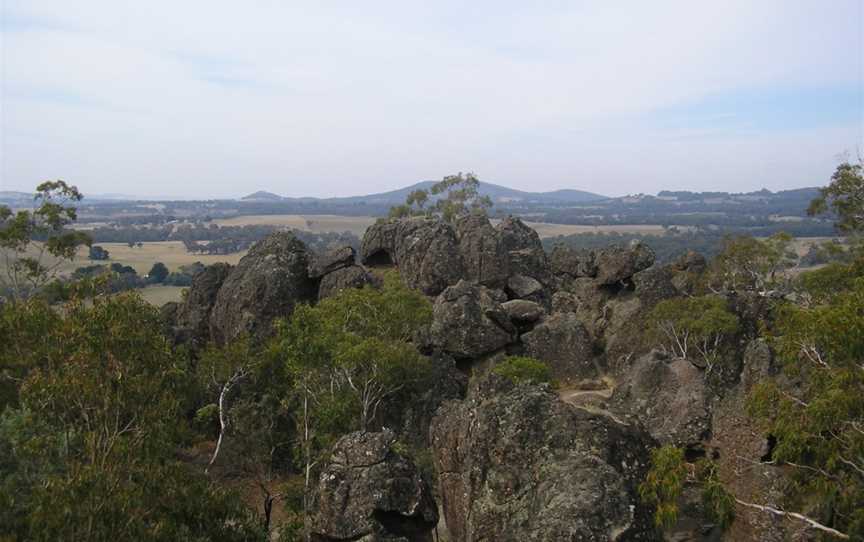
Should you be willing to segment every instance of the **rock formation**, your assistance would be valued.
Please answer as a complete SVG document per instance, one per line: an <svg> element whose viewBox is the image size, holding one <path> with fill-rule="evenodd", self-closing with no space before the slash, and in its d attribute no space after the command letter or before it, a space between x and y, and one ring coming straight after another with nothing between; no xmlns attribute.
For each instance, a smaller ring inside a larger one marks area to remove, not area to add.
<svg viewBox="0 0 864 542"><path fill-rule="evenodd" d="M211 338L221 345L245 334L260 339L270 334L274 318L289 316L296 303L313 300L318 296L314 284L308 275L309 256L305 245L292 234L287 232L280 232L271 235L253 246L227 276L219 289L211 312L210 323Z"/></svg>
<svg viewBox="0 0 864 542"><path fill-rule="evenodd" d="M335 444L328 463L321 471L313 502L314 515L311 519L312 539L319 542L356 541L361 540L383 540L413 542L432 542L431 533L438 520L437 509L430 490L414 463L392 450L397 437L390 429L378 433L356 432L344 436Z"/></svg>
<svg viewBox="0 0 864 542"><path fill-rule="evenodd" d="M650 522L650 512L640 505L636 489L645 472L650 439L635 428L620 424L607 415L589 412L562 402L547 386L515 386L501 377L490 375L466 401L446 403L433 421L430 431L444 514L451 542L488 540L505 541L573 541L654 540L654 532Z"/></svg>

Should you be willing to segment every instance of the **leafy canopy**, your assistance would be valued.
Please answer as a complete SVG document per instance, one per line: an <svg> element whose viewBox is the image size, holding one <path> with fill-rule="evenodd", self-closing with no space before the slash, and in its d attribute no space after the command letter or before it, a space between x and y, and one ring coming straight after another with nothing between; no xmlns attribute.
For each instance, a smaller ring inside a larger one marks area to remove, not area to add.
<svg viewBox="0 0 864 542"><path fill-rule="evenodd" d="M551 371L547 364L534 358L522 356L511 356L506 358L492 369L494 373L509 379L515 383L530 383L535 384L552 382Z"/></svg>
<svg viewBox="0 0 864 542"><path fill-rule="evenodd" d="M183 442L184 428L181 405L188 386L188 373L162 335L158 311L133 294L95 298L90 305L75 300L56 312L37 299L5 305L0 312L0 357L5 363L18 356L15 403L6 407L0 419L0 538L35 540L257 540L261 536L245 508L227 491L217 488L176 460L176 452Z"/></svg>
<svg viewBox="0 0 864 542"><path fill-rule="evenodd" d="M390 218L401 218L411 216L440 216L444 221L453 222L458 218L467 214L474 213L485 214L493 204L491 198L479 194L480 180L472 173L460 174L446 176L427 191L420 189L412 191L407 197L404 205L394 206L389 213ZM433 205L426 207L430 200L434 200Z"/></svg>
<svg viewBox="0 0 864 542"><path fill-rule="evenodd" d="M858 163L843 162L839 165L832 176L829 185L820 189L820 195L812 201L808 209L808 215L818 215L831 211L837 216L836 227L839 231L846 233L856 233L864 232L864 163L859 159Z"/></svg>
<svg viewBox="0 0 864 542"><path fill-rule="evenodd" d="M660 301L649 314L647 320L652 327L651 336L675 356L687 358L695 353L705 362L710 370L713 366L725 341L739 331L740 325L738 317L727 308L726 300L713 294L696 297L682 297Z"/></svg>
<svg viewBox="0 0 864 542"><path fill-rule="evenodd" d="M75 204L83 197L76 187L69 185L62 180L45 182L37 186L33 209L14 211L8 207L0 205L0 256L3 260L4 273L0 277L0 296L4 291L13 299L19 300L30 296L52 279L63 260L73 260L79 247L92 244L90 237L85 233L67 229L77 218Z"/></svg>

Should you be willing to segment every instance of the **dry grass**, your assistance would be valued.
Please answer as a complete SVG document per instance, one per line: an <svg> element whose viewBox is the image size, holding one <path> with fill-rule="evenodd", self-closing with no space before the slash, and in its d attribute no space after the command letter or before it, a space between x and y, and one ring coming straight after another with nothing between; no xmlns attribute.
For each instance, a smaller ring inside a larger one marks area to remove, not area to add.
<svg viewBox="0 0 864 542"><path fill-rule="evenodd" d="M555 237L561 235L565 235L589 233L610 233L654 235L661 236L666 234L665 229L660 225L600 225L596 226L584 225L572 225L556 224L537 222L526 222L526 225L536 230L538 234L541 238ZM680 230L684 231L688 227L678 226Z"/></svg>
<svg viewBox="0 0 864 542"><path fill-rule="evenodd" d="M228 255L210 255L194 254L187 252L182 242L178 241L166 241L162 242L147 242L140 248L131 248L125 243L96 243L109 251L110 259L107 263L119 263L133 267L141 275L146 274L155 262L163 262L170 271L175 271L181 266L186 265L199 261L206 265L221 262L236 264L246 251ZM87 259L87 248L79 250L79 256L72 266L72 270L83 265L97 264L107 262L94 262Z"/></svg>
<svg viewBox="0 0 864 542"><path fill-rule="evenodd" d="M93 261L88 258L88 249L84 247L80 249L75 259L70 262L62 262L57 269L59 275L69 275L77 268L90 265L119 263L133 267L140 276L148 273L154 263L161 262L165 264L170 271L176 271L181 266L199 261L206 265L221 262L236 264L246 251L228 255L211 255L191 254L186 251L182 242L177 241L145 242L141 248L130 248L126 243L96 243L109 251L110 259L106 261ZM55 260L46 257L43 262L47 265L52 265ZM4 263L0 260L0 272L5 273Z"/></svg>
<svg viewBox="0 0 864 542"><path fill-rule="evenodd" d="M138 290L143 300L155 306L160 307L166 303L171 302L180 302L182 295L183 287L173 286L149 286Z"/></svg>

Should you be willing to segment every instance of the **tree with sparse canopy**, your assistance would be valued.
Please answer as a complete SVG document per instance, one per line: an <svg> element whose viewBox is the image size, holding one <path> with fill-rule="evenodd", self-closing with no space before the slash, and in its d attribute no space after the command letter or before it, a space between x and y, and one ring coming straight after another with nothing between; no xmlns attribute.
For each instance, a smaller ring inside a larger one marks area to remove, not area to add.
<svg viewBox="0 0 864 542"><path fill-rule="evenodd" d="M294 383L294 399L298 405L297 420L297 447L305 475L304 510L308 511L310 485L314 472L327 449L339 435L354 430L370 431L380 429L379 411L384 402L397 401L411 391L418 392L426 387L431 369L430 361L418 353L411 341L416 332L431 321L432 311L430 302L420 294L405 287L395 273L389 273L380 288L347 289L315 306L299 305L289 320L278 323L273 348L281 353ZM398 410L400 406L388 402L388 408Z"/></svg>
<svg viewBox="0 0 864 542"><path fill-rule="evenodd" d="M820 195L812 201L808 209L808 215L818 215L830 211L836 214L837 218L835 225L839 231L846 233L859 233L864 231L864 162L860 157L857 163L844 162L838 166L832 177L829 185L820 189Z"/></svg>
<svg viewBox="0 0 864 542"><path fill-rule="evenodd" d="M67 229L77 218L77 211L73 204L81 200L82 196L76 187L59 180L44 182L37 187L34 199L35 205L33 209L14 212L8 207L0 205L0 256L3 260L4 271L0 278L0 296L4 292L14 300L21 300L29 297L54 278L63 262L74 259L79 247L92 244L90 237L83 232Z"/></svg>
<svg viewBox="0 0 864 542"><path fill-rule="evenodd" d="M694 353L704 362L709 373L714 367L723 344L739 330L739 318L727 308L725 299L712 295L696 297L684 297L665 300L657 304L648 315L647 321L652 325L651 334L663 347L676 356L692 360Z"/></svg>
<svg viewBox="0 0 864 542"><path fill-rule="evenodd" d="M479 192L480 182L474 173L460 174L446 176L440 181L431 186L428 191L420 189L414 190L407 196L405 204L394 206L390 211L390 218L401 218L411 216L440 216L444 221L451 222L462 216L472 213L485 214L493 204L491 199L487 196L481 196ZM434 204L427 207L427 203L434 198Z"/></svg>

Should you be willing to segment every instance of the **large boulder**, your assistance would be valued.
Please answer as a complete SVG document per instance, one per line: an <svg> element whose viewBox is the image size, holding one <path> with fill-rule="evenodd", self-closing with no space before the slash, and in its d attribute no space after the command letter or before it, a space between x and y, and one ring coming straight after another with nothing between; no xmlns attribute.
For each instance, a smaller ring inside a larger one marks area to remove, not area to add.
<svg viewBox="0 0 864 542"><path fill-rule="evenodd" d="M371 542L379 540L415 542L432 542L431 534L438 520L437 508L429 487L424 481L418 468L408 459L393 450L397 436L390 430L375 433L357 432L341 437L334 447L329 461L320 474L312 508L315 512L310 521L312 539L317 542L354 541L361 540Z"/></svg>
<svg viewBox="0 0 864 542"><path fill-rule="evenodd" d="M188 340L193 348L201 348L210 338L210 324L211 312L216 302L218 292L231 271L232 267L225 263L217 263L208 266L194 276L186 296L178 308L176 314L176 327L178 334Z"/></svg>
<svg viewBox="0 0 864 542"><path fill-rule="evenodd" d="M272 323L275 318L289 316L297 303L314 300L317 294L314 281L308 277L309 256L305 245L289 232L279 232L270 235L254 245L227 276L218 292L210 317L210 328L213 339L219 344L223 344L245 334L257 339L265 338L272 330Z"/></svg>
<svg viewBox="0 0 864 542"><path fill-rule="evenodd" d="M505 302L500 306L514 324L523 324L536 322L542 318L545 314L544 308L539 304L532 301L520 299L516 299Z"/></svg>
<svg viewBox="0 0 864 542"><path fill-rule="evenodd" d="M596 255L594 250L586 249L576 249L561 245L556 245L552 251L549 260L551 271L557 276L571 278L589 277L591 278L596 277L598 271L596 261Z"/></svg>
<svg viewBox="0 0 864 542"><path fill-rule="evenodd" d="M509 216L502 220L496 225L496 229L500 234L503 245L509 260L510 273L523 275L547 283L550 276L547 256L539 236L536 231L526 225L521 219Z"/></svg>
<svg viewBox="0 0 864 542"><path fill-rule="evenodd" d="M603 285L613 285L630 278L636 273L648 268L654 264L655 258L654 252L650 248L638 241L633 241L626 247L619 245L611 245L595 252L595 262L597 269L596 279Z"/></svg>
<svg viewBox="0 0 864 542"><path fill-rule="evenodd" d="M710 431L709 391L705 384L703 372L685 359L670 359L653 351L638 360L616 388L610 401L610 408L639 421L657 442L688 447L699 447Z"/></svg>
<svg viewBox="0 0 864 542"><path fill-rule="evenodd" d="M618 423L608 414L581 409L563 402L547 386L515 385L492 373L467 400L446 403L433 421L430 431L444 517L451 542L484 541L577 541L656 540L649 511L640 502L636 488L646 473L650 439L638 429Z"/></svg>
<svg viewBox="0 0 864 542"><path fill-rule="evenodd" d="M508 278L506 290L511 297L515 299L524 299L543 303L547 300L543 284L531 277L519 274L515 274Z"/></svg>
<svg viewBox="0 0 864 542"><path fill-rule="evenodd" d="M422 218L412 218L399 221L396 231L395 256L394 260L399 269L401 277L409 287L419 290L427 295L437 295L450 285L457 283L464 274L458 244L454 230L450 225L436 219Z"/></svg>
<svg viewBox="0 0 864 542"><path fill-rule="evenodd" d="M315 279L320 278L339 269L349 267L355 265L356 255L354 248L350 246L345 246L338 248L329 250L311 258L308 274L310 278Z"/></svg>
<svg viewBox="0 0 864 542"><path fill-rule="evenodd" d="M586 328L574 313L555 313L539 324L531 331L522 335L522 340L527 355L549 364L553 377L564 382L578 382L584 380L593 380L603 375L595 355L592 338Z"/></svg>
<svg viewBox="0 0 864 542"><path fill-rule="evenodd" d="M430 328L429 339L433 348L447 353L458 359L475 358L502 348L515 339L515 330L507 314L501 307L501 303L507 300L502 292L464 281L459 283L444 290L435 301L433 308L433 321Z"/></svg>
<svg viewBox="0 0 864 542"><path fill-rule="evenodd" d="M680 294L678 289L673 282L675 274L674 268L667 266L654 265L649 268L635 273L632 278L635 288L636 295L640 298L645 308L651 308L659 302L676 296Z"/></svg>
<svg viewBox="0 0 864 542"><path fill-rule="evenodd" d="M491 288L501 288L505 286L509 275L509 256L500 233L490 223L487 216L470 214L459 219L456 224L456 230L464 274L466 279Z"/></svg>
<svg viewBox="0 0 864 542"><path fill-rule="evenodd" d="M380 281L363 267L356 265L340 268L325 275L321 280L318 291L318 299L321 300L333 296L346 289L355 288L361 288L367 285L377 286Z"/></svg>
<svg viewBox="0 0 864 542"><path fill-rule="evenodd" d="M385 265L392 265L396 263L395 259L397 232L399 226L399 222L382 222L371 225L365 232L361 243L360 254L361 264L372 266Z"/></svg>

